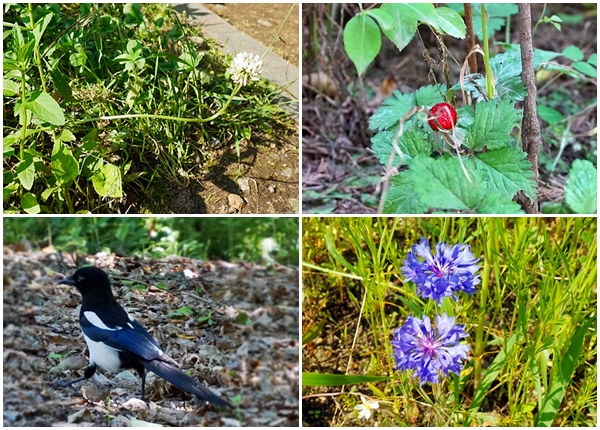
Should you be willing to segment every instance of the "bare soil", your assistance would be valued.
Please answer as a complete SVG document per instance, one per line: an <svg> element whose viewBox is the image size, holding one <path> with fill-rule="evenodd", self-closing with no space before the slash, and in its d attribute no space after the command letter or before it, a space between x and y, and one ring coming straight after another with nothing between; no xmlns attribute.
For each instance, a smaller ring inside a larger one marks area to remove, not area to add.
<svg viewBox="0 0 600 430"><path fill-rule="evenodd" d="M291 7L294 7L278 38L273 47L274 53L298 67L299 63L299 19L298 6L291 3L224 3L222 4L202 4L207 8L227 21L236 28L260 42L265 46L269 46L289 12Z"/></svg>

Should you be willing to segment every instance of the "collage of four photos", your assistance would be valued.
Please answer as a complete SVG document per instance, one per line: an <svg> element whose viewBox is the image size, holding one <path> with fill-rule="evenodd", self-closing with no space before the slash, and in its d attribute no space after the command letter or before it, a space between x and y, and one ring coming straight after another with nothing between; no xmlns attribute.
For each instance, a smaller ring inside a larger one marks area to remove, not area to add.
<svg viewBox="0 0 600 430"><path fill-rule="evenodd" d="M580 427L597 426L597 4L563 3L175 3L3 3L4 196L3 215L3 423L5 427L87 426L348 427Z"/></svg>

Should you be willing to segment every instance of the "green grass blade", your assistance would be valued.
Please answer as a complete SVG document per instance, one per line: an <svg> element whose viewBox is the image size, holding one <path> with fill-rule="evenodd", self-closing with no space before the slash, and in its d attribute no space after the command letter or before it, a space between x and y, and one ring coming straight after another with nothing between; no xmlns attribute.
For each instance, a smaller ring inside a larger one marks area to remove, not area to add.
<svg viewBox="0 0 600 430"><path fill-rule="evenodd" d="M326 322L325 318L316 326L314 326L308 329L303 335L302 340L302 344L303 346L315 339L319 336Z"/></svg>
<svg viewBox="0 0 600 430"><path fill-rule="evenodd" d="M326 246L328 251L333 258L345 268L352 273L360 277L360 274L357 269L346 260L338 251L335 246L332 236L332 230L331 226L327 229L326 236Z"/></svg>
<svg viewBox="0 0 600 430"><path fill-rule="evenodd" d="M478 409L486 395L491 385L494 381L507 362L513 348L519 335L515 332L509 339L505 347L498 354L490 365L482 379L480 384L473 398L469 411L474 414ZM470 417L466 419L470 422ZM464 425L468 426L469 422Z"/></svg>
<svg viewBox="0 0 600 430"><path fill-rule="evenodd" d="M551 425L563 399L567 387L571 382L571 378L583 349L585 335L591 323L589 318L575 333L571 339L569 347L561 360L557 371L553 372L551 384L546 396L543 401L541 409L535 419L535 426L547 427Z"/></svg>
<svg viewBox="0 0 600 430"><path fill-rule="evenodd" d="M302 386L338 386L355 384L390 380L394 378L389 376L350 375L330 374L308 373L303 372L302 377Z"/></svg>

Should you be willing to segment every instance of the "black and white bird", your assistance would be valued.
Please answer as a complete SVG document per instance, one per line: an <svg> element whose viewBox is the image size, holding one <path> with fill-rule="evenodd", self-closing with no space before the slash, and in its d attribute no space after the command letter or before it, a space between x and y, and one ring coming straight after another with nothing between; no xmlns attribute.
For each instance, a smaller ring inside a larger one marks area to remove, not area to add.
<svg viewBox="0 0 600 430"><path fill-rule="evenodd" d="M84 372L84 376L68 382L62 385L69 385L92 377L98 368L113 374L120 369L134 368L142 379L142 397L144 399L146 370L153 372L179 388L219 407L231 407L230 403L180 370L178 364L163 352L158 344L150 334L118 304L113 295L109 278L103 270L95 267L85 267L76 271L73 275L62 280L58 283L76 287L82 295L82 302L80 314L80 323L89 352L89 364Z"/></svg>

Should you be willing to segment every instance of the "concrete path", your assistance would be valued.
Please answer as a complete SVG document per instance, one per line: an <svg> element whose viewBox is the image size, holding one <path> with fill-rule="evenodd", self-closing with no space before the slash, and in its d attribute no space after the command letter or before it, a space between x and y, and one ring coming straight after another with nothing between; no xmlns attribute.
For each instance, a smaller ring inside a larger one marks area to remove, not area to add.
<svg viewBox="0 0 600 430"><path fill-rule="evenodd" d="M205 35L221 44L224 52L234 55L242 51L247 51L255 55L261 56L268 48L251 37L237 29L198 3L192 4L173 4L174 9L181 13L184 9L192 22L200 22L202 31ZM284 108L291 112L298 121L298 103L300 91L299 86L299 69L270 51L263 57L263 77L280 86L287 89L286 93L293 102L285 101Z"/></svg>

